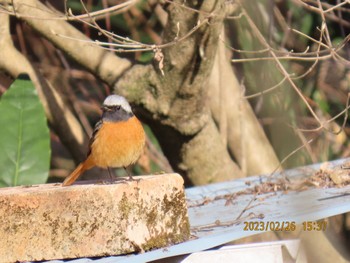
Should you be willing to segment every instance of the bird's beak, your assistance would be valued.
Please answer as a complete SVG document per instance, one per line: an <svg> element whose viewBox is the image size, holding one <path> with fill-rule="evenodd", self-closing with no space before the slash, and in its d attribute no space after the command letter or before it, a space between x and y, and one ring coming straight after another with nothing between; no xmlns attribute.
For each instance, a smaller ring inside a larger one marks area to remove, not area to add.
<svg viewBox="0 0 350 263"><path fill-rule="evenodd" d="M101 109L103 112L109 112L113 111L113 108L106 106L102 106Z"/></svg>

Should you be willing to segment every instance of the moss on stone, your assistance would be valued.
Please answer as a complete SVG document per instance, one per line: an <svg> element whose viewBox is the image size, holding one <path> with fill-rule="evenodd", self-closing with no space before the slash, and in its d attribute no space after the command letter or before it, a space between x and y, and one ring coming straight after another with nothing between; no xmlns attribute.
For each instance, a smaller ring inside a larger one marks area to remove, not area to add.
<svg viewBox="0 0 350 263"><path fill-rule="evenodd" d="M130 213L132 209L132 205L128 200L128 198L125 192L124 191L122 198L119 203L118 206L118 210L120 211L120 215L122 220L127 220L129 217Z"/></svg>

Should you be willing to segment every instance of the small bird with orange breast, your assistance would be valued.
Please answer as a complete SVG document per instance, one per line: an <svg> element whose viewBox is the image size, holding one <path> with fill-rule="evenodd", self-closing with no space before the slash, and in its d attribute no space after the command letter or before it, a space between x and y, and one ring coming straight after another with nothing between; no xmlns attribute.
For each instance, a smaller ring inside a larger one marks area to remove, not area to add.
<svg viewBox="0 0 350 263"><path fill-rule="evenodd" d="M86 160L79 164L77 168L65 179L62 185L64 186L68 186L74 183L84 171L96 166L104 168L116 167L126 167L136 162L142 153L145 145L145 132L140 122L133 113L129 104L124 97L117 95L109 95L104 101L102 107L102 118L96 123L89 145L89 149ZM132 178L129 174L129 178L132 179Z"/></svg>

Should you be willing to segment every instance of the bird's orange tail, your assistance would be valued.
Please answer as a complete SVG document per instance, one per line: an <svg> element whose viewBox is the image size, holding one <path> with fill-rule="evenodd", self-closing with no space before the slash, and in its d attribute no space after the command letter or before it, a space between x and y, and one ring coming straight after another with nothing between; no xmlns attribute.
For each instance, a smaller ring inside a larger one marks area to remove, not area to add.
<svg viewBox="0 0 350 263"><path fill-rule="evenodd" d="M65 179L63 183L62 182L62 186L68 186L73 184L80 176L83 172L93 167L93 165L92 165L89 158L88 159L78 165L76 169L67 177Z"/></svg>
<svg viewBox="0 0 350 263"><path fill-rule="evenodd" d="M84 169L84 163L80 163L76 169L67 177L65 179L62 185L63 186L68 186L74 183L79 177L86 169Z"/></svg>

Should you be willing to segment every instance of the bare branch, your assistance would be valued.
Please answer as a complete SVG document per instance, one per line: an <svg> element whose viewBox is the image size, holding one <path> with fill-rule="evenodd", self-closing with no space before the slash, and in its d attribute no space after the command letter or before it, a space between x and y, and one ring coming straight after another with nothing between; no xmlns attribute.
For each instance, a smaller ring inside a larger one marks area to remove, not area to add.
<svg viewBox="0 0 350 263"><path fill-rule="evenodd" d="M30 14L23 14L16 12L16 8L14 8L8 5L0 5L0 13L5 13L9 15L15 16L19 18L35 19L40 20L58 20L73 21L78 20L91 19L91 17L96 18L103 18L110 14L116 14L124 12L134 5L139 1L137 0L128 0L120 4L114 5L111 7L81 15L74 15L66 6L66 13L62 14L54 10L46 9L42 9L42 16L37 16ZM40 8L35 5L28 4L26 4L27 8L31 9ZM2 1L6 3L10 1ZM11 3L12 6L12 0Z"/></svg>
<svg viewBox="0 0 350 263"><path fill-rule="evenodd" d="M125 59L119 58L112 53L103 50L96 45L88 44L82 44L75 40L70 40L57 36L60 35L65 35L76 39L89 40L84 34L65 21L61 20L48 20L44 23L40 20L38 18L45 18L48 14L53 12L37 0L19 0L14 2L15 6L13 7L16 11L16 15L27 23L60 49L71 56L76 61L110 85L113 85L118 77L131 66L130 62ZM7 0L9 5L13 1L8 0ZM36 18L28 17L29 16L35 16Z"/></svg>

